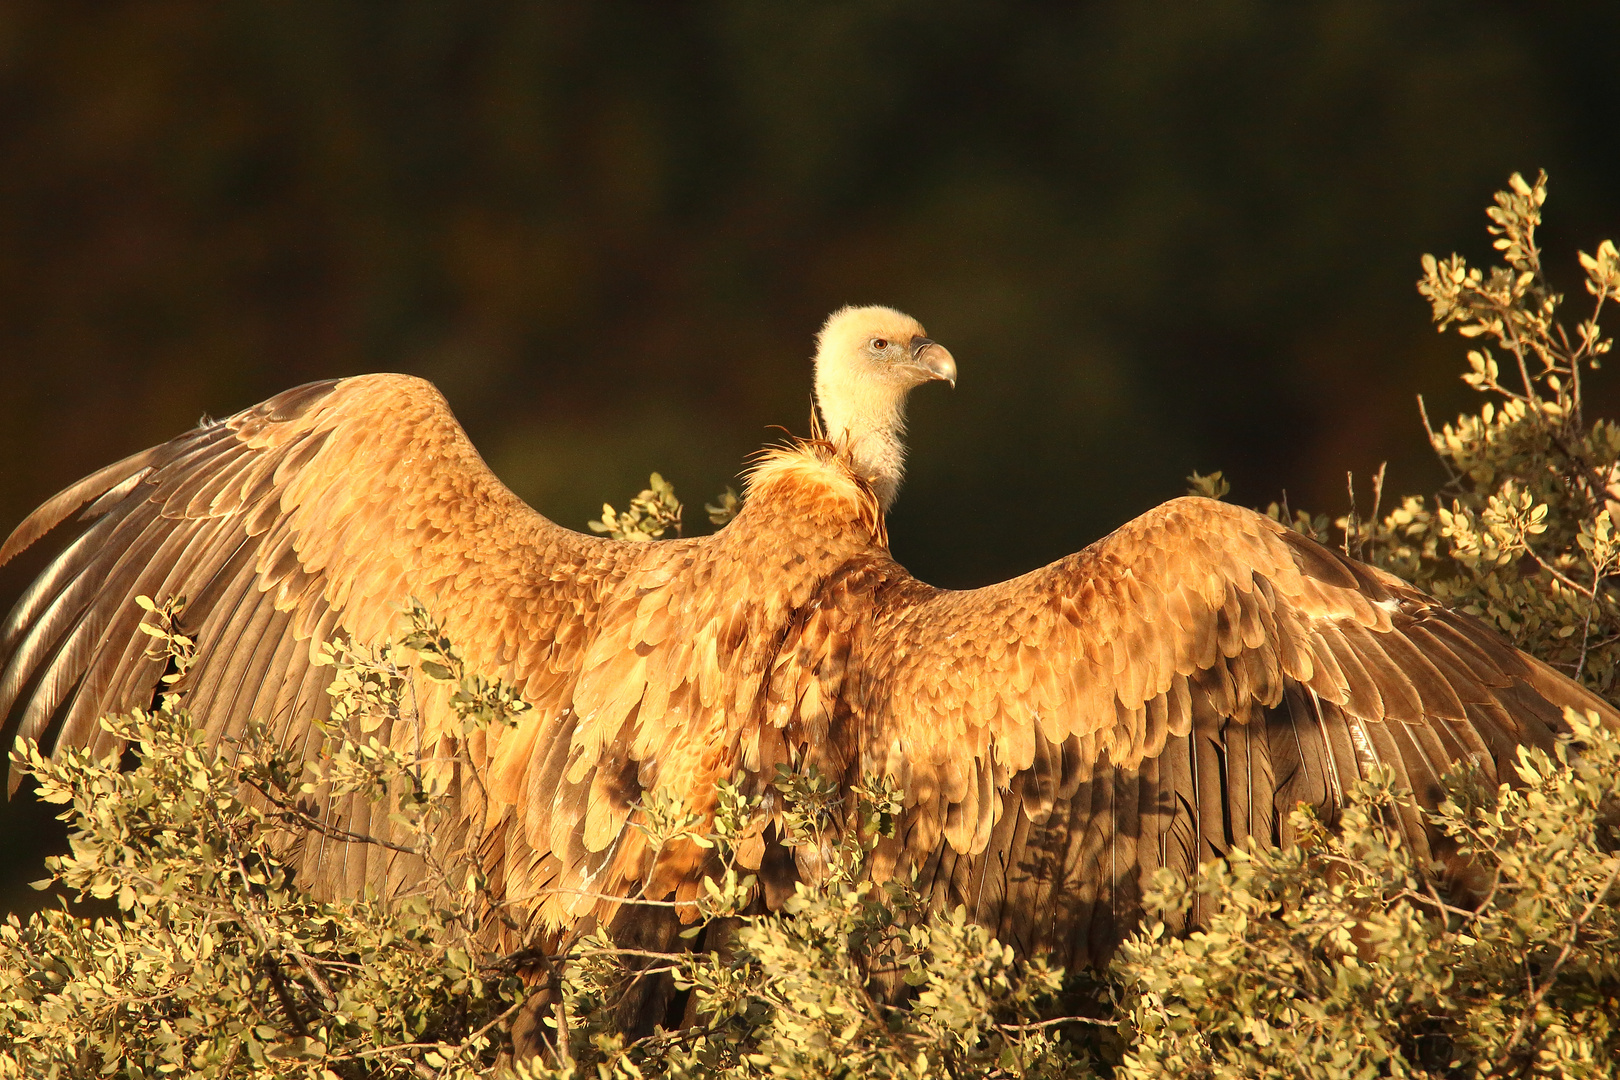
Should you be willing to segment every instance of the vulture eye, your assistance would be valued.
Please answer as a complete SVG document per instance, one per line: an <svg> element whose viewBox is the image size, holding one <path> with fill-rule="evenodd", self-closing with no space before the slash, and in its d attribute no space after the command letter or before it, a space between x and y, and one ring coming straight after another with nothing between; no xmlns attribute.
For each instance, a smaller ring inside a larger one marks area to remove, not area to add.
<svg viewBox="0 0 1620 1080"><path fill-rule="evenodd" d="M871 344L873 349L879 351L886 350L889 346L889 340L882 338L875 338Z"/></svg>

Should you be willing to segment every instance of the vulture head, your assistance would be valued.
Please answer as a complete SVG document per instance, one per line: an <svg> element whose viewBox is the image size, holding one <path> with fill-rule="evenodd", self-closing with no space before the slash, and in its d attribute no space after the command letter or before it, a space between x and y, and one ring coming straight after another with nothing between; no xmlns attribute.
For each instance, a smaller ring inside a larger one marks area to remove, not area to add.
<svg viewBox="0 0 1620 1080"><path fill-rule="evenodd" d="M845 307L829 316L818 335L815 362L815 394L827 438L850 458L852 465L871 485L886 511L894 501L903 474L905 406L906 396L914 388L928 381L943 380L955 387L956 367L950 352L927 337L921 325L911 317L885 306Z"/></svg>

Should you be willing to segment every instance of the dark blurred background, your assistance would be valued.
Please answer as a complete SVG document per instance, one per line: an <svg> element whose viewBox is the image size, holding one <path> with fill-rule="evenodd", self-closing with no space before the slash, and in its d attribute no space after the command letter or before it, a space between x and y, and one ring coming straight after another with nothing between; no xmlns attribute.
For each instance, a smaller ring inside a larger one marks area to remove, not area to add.
<svg viewBox="0 0 1620 1080"><path fill-rule="evenodd" d="M1021 572L1079 547L1184 487L1189 471L1226 470L1237 501L1343 512L1345 474L1389 461L1392 492L1432 490L1439 478L1417 423L1418 392L1438 422L1469 406L1458 339L1436 336L1412 284L1424 251L1488 257L1482 206L1513 170L1552 174L1545 238L1555 282L1580 297L1573 252L1620 233L1620 4L1402 0L1031 3L889 0L854 3L423 3L416 0L6 0L0 22L0 534L62 485L114 459L306 380L379 369L418 373L437 381L496 471L539 510L574 528L663 470L693 509L724 487L776 425L806 431L811 336L826 312L846 302L888 302L916 315L959 359L960 389L924 388L913 404L911 475L891 520L894 553L927 581L965 587ZM0 575L5 606L41 563L26 558ZM39 820L12 807L0 838L31 839ZM39 876L35 857L0 849L22 878ZM1620 390L1599 380L1594 392L1612 416Z"/></svg>

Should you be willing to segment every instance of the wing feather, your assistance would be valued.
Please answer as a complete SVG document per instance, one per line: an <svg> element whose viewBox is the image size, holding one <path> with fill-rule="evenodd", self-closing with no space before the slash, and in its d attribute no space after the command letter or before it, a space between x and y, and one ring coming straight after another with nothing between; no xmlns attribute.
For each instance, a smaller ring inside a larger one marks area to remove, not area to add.
<svg viewBox="0 0 1620 1080"><path fill-rule="evenodd" d="M98 554L101 546L120 523L122 514L114 513L102 518L70 544L56 560L19 596L0 633L0 653L14 657L18 641L38 624L42 612L51 606L63 589L74 582L79 571ZM14 697L0 697L0 701L11 701Z"/></svg>
<svg viewBox="0 0 1620 1080"><path fill-rule="evenodd" d="M1392 577L1322 547L1261 515L1205 499L1168 502L1087 549L1033 574L979 590L952 593L923 586L883 556L870 559L855 596L822 599L821 619L842 608L872 612L847 666L862 673L853 712L864 770L906 779L899 848L916 866L935 868L941 903L965 904L991 926L1028 926L1040 945L1079 960L1100 961L1136 919L1141 892L1156 867L1169 866L1184 874L1248 841L1284 842L1293 836L1288 814L1301 803L1332 822L1351 784L1384 766L1418 798L1396 822L1418 852L1432 850L1418 806L1434 806L1443 770L1463 757L1476 756L1491 775L1507 777L1518 745L1551 746L1566 706L1592 710L1619 727L1620 714L1603 701ZM807 632L803 669L816 667L815 634Z"/></svg>
<svg viewBox="0 0 1620 1080"><path fill-rule="evenodd" d="M9 561L58 525L74 512L88 503L95 507L104 493L121 489L130 478L148 469L156 450L148 450L128 457L104 468L67 488L43 504L18 525L0 548L0 566Z"/></svg>
<svg viewBox="0 0 1620 1080"><path fill-rule="evenodd" d="M509 681L535 706L518 729L463 736L443 687L417 686L418 714L377 730L377 737L444 755L456 765L435 767L459 812L445 829L476 842L502 880L547 892L518 910L553 928L585 912L614 913L582 891L627 895L652 879L667 891L693 888L709 856L693 846L648 853L630 824L643 790L663 786L700 814L713 812L715 783L741 770L773 771L781 738L761 730L756 686L800 605L850 556L881 542L881 519L872 495L836 461L813 447L783 450L761 464L742 515L715 538L632 545L562 530L527 507L493 477L431 385L405 376L365 376L304 386L115 464L62 492L25 520L0 549L1 563L88 506L86 517L0 629L0 718L47 746L110 745L96 718L150 703L165 664L148 653L136 596L187 597L181 628L197 641L192 669L177 687L211 745L223 747L251 719L267 720L286 748L310 761L323 742L312 722L326 716L331 669L311 662L323 643L340 639L370 647L399 637L408 600L419 599L437 616L471 670ZM302 879L326 895L410 880L418 871L376 846L319 836L299 852ZM972 764L960 772L976 801L955 835L969 847L985 847L1000 801ZM333 799L320 790L315 802L330 825L360 833L393 828L364 798Z"/></svg>

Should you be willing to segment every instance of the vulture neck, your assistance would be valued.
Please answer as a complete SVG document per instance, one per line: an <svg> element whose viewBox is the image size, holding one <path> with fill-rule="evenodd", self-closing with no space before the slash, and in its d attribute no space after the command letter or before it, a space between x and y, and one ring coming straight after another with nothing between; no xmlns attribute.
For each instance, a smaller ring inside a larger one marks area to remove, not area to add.
<svg viewBox="0 0 1620 1080"><path fill-rule="evenodd" d="M905 395L907 389L884 386L857 388L841 384L842 380L818 372L817 395L827 438L840 452L847 454L854 472L871 486L885 512L891 507L897 495L904 472Z"/></svg>

